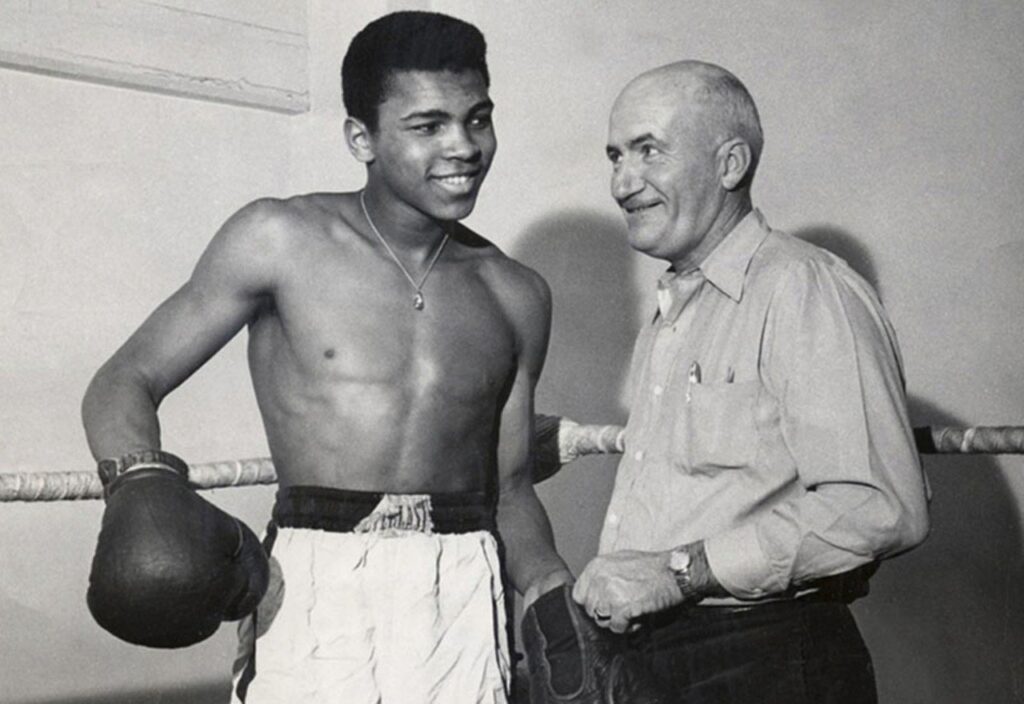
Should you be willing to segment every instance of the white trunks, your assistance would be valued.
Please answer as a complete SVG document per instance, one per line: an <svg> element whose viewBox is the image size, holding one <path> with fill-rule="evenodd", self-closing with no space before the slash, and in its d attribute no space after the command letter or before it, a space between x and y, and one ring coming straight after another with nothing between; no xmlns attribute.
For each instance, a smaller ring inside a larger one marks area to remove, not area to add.
<svg viewBox="0 0 1024 704"><path fill-rule="evenodd" d="M463 495L386 495L308 487L292 487L280 493L267 543L272 545L272 584L256 615L241 623L239 656L235 669L232 704L506 704L511 684L505 600L496 540L490 530L480 528L483 503L468 506Z"/></svg>

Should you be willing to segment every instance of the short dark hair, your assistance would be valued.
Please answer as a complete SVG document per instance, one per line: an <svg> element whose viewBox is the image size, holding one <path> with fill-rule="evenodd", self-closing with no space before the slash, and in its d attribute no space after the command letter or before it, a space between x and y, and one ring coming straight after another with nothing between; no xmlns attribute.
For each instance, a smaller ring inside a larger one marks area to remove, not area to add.
<svg viewBox="0 0 1024 704"><path fill-rule="evenodd" d="M354 37L344 58L341 69L343 102L348 115L362 121L373 132L378 126L378 106L385 100L390 77L395 71L412 70L459 72L469 70L478 71L489 88L489 75L486 63L486 43L482 34L475 26L453 17L438 13L417 11L402 11L388 14L370 23Z"/></svg>

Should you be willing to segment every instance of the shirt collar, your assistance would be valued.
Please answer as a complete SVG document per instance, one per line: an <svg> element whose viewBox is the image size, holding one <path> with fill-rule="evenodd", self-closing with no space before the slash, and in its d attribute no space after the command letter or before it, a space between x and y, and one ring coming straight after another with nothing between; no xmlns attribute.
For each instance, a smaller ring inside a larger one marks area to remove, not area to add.
<svg viewBox="0 0 1024 704"><path fill-rule="evenodd" d="M658 312L664 321L672 321L676 319L684 306L705 278L734 301L739 302L742 296L746 273L754 254L770 231L762 213L757 209L752 209L694 271L678 272L671 268L658 278Z"/></svg>
<svg viewBox="0 0 1024 704"><path fill-rule="evenodd" d="M771 231L760 211L755 208L743 218L701 264L700 268L708 280L720 290L736 302L741 300L747 271L754 254Z"/></svg>

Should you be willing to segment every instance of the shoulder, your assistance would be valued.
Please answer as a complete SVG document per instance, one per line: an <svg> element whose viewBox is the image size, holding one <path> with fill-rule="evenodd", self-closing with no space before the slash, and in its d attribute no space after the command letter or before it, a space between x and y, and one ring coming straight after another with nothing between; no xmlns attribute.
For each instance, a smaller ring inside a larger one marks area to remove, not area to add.
<svg viewBox="0 0 1024 704"><path fill-rule="evenodd" d="M268 197L255 200L242 207L229 217L215 235L207 251L207 257L241 258L242 262L281 260L319 240L327 241L339 225L348 231L349 194L310 194L279 198Z"/></svg>
<svg viewBox="0 0 1024 704"><path fill-rule="evenodd" d="M453 236L460 246L460 256L469 260L486 288L497 302L520 335L534 336L542 335L545 339L550 325L551 307L551 291L546 281L538 272L507 255L497 246L461 224Z"/></svg>
<svg viewBox="0 0 1024 704"><path fill-rule="evenodd" d="M514 312L520 310L523 314L534 315L550 309L551 299L551 291L546 281L538 272L504 253L498 247L482 238L477 239L482 244L477 254L477 265L481 276L494 294L503 304Z"/></svg>
<svg viewBox="0 0 1024 704"><path fill-rule="evenodd" d="M281 198L261 198L247 204L234 213L225 223L218 235L228 239L258 242L265 245L270 244L287 245L297 238L315 232L328 223L326 203L330 194L311 194Z"/></svg>
<svg viewBox="0 0 1024 704"><path fill-rule="evenodd" d="M759 277L770 287L780 294L787 291L794 295L802 295L812 290L840 292L846 290L854 291L860 296L866 296L873 299L877 296L871 284L848 264L846 260L821 246L808 242L782 231L772 229L755 257L754 276Z"/></svg>
<svg viewBox="0 0 1024 704"><path fill-rule="evenodd" d="M874 287L841 257L821 247L783 232L772 231L758 255L761 260L759 270L762 280L758 287L760 294L768 297L770 314L778 321L791 325L823 328L832 327L844 329L850 328L854 333L864 335L869 330L879 330L892 339L894 334L885 309Z"/></svg>

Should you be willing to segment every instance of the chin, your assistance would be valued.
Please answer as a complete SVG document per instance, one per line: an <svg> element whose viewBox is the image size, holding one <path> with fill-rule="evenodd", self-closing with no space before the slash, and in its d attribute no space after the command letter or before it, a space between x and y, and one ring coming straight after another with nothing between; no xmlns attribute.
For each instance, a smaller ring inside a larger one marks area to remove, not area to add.
<svg viewBox="0 0 1024 704"><path fill-rule="evenodd" d="M629 227L627 236L627 240L631 248L639 252L652 256L656 256L653 252L657 247L660 240L660 233L656 232L648 232L641 228L634 229Z"/></svg>
<svg viewBox="0 0 1024 704"><path fill-rule="evenodd" d="M475 207L476 201L476 193L466 198L444 203L440 203L436 208L432 209L432 216L440 220L456 221L467 217L471 214Z"/></svg>

